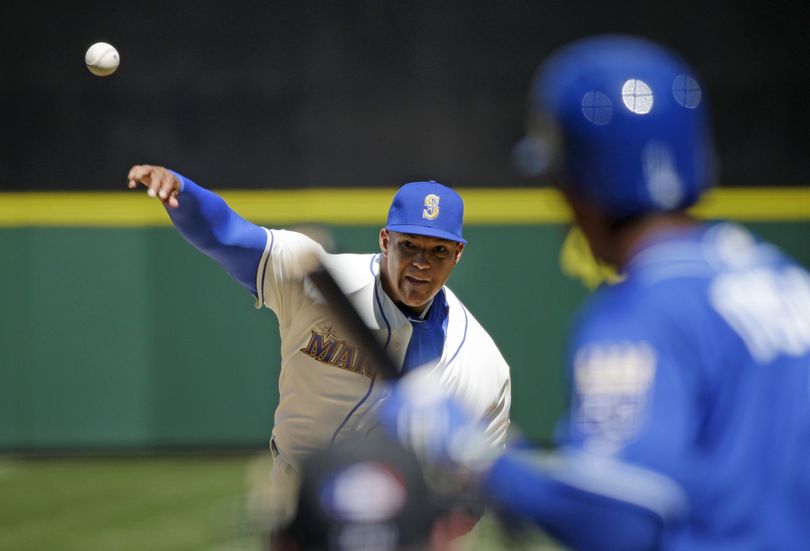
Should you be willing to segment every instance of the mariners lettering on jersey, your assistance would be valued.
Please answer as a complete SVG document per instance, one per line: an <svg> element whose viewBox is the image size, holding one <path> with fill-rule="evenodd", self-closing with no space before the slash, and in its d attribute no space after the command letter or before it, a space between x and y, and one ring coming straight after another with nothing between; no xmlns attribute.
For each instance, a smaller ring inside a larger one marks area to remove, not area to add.
<svg viewBox="0 0 810 551"><path fill-rule="evenodd" d="M348 344L345 340L338 339L335 330L329 326L320 326L311 331L310 339L306 347L299 350L319 362L363 375L367 377L372 377L374 373L372 368L368 364L366 358L356 346Z"/></svg>
<svg viewBox="0 0 810 551"><path fill-rule="evenodd" d="M752 356L760 363L768 363L780 355L800 356L810 351L810 276L800 268L790 267L781 271L762 269L726 273L718 277L712 284L710 295L712 305L741 338Z"/></svg>
<svg viewBox="0 0 810 551"><path fill-rule="evenodd" d="M601 453L614 453L636 435L641 427L646 415L649 391L655 376L656 361L654 349L648 343L643 342L611 342L591 343L580 348L574 356L574 384L577 396L577 406L574 411L573 421L586 438L586 446L591 451Z"/></svg>
<svg viewBox="0 0 810 551"><path fill-rule="evenodd" d="M423 218L429 220L433 220L437 218L440 210L439 205L440 197L434 194L427 194L424 200L424 204L425 208L422 215Z"/></svg>

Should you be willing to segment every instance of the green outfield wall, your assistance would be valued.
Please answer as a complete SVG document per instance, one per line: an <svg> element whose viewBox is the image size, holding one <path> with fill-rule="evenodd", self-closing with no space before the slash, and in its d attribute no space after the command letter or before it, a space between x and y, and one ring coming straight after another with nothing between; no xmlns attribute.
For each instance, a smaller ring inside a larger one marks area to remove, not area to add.
<svg viewBox="0 0 810 551"><path fill-rule="evenodd" d="M166 222L162 209L139 195L117 194L0 194L0 450L143 450L166 448L263 447L268 437L277 400L278 328L272 311L253 308L253 299L211 261L187 245ZM588 293L579 281L561 274L559 256L567 230L567 213L557 197L544 190L499 190L468 198L467 249L449 284L494 337L513 370L513 422L532 438L546 440L566 400L562 369L566 333L574 311ZM302 212L300 197L282 192L224 194L248 217L266 225L290 226L295 219L318 223L332 232L336 252L375 252L377 231L391 191L383 189L374 200L332 190L320 197L316 189L306 198L312 209ZM806 265L810 265L810 193L802 189L775 191L782 199L772 201L773 190L740 190L738 195L714 196L697 212L703 217L734 216L766 238L776 242ZM286 200L287 210L272 211Z"/></svg>

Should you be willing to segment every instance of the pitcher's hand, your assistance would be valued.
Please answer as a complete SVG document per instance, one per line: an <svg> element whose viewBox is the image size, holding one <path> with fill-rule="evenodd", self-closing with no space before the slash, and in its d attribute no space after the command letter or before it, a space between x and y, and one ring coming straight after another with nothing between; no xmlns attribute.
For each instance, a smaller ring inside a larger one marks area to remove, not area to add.
<svg viewBox="0 0 810 551"><path fill-rule="evenodd" d="M129 170L128 177L128 187L132 189L136 188L139 183L147 187L147 196L159 198L163 204L169 208L176 208L179 206L178 195L180 191L180 182L176 175L164 167L149 165L135 165Z"/></svg>

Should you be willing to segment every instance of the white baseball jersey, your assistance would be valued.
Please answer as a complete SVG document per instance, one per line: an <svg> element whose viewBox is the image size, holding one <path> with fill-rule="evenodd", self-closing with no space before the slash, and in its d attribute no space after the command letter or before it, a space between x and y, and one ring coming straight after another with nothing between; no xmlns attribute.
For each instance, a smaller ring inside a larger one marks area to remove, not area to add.
<svg viewBox="0 0 810 551"><path fill-rule="evenodd" d="M369 431L374 408L384 394L383 384L377 380L356 345L333 317L317 290L306 277L301 262L305 255L315 252L320 257L354 305L369 328L376 334L396 363L401 366L411 337L412 324L383 290L380 277L380 254L328 254L313 240L302 234L285 230L267 230L267 243L257 271L257 307L268 306L278 316L281 341L280 401L275 413L273 439L283 461L294 467L308 454L352 433ZM511 393L509 368L492 339L453 293L444 287L449 314L443 351L435 365L430 366L471 414L484 422L493 444L503 446L508 428Z"/></svg>

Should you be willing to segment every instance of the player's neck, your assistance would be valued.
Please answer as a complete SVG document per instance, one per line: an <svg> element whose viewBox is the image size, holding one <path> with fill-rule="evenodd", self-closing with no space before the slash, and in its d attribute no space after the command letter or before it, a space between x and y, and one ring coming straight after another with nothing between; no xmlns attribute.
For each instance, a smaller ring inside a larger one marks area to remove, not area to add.
<svg viewBox="0 0 810 551"><path fill-rule="evenodd" d="M616 229L607 254L611 257L609 261L621 269L625 267L635 253L647 242L653 240L655 235L680 231L693 227L696 223L695 219L683 211L673 213L661 213L641 218L623 227Z"/></svg>
<svg viewBox="0 0 810 551"><path fill-rule="evenodd" d="M427 319L431 308L434 302L435 297L433 297L425 304L419 307L412 307L408 306L403 303L395 303L399 308L410 320L419 322Z"/></svg>

